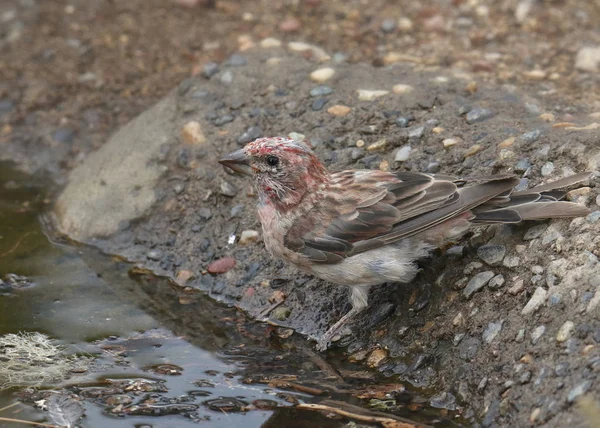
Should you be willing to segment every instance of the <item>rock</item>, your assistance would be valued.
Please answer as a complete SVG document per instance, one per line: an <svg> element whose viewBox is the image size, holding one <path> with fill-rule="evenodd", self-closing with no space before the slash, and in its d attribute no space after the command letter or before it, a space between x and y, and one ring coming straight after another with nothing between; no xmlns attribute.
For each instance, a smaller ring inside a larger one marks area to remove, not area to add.
<svg viewBox="0 0 600 428"><path fill-rule="evenodd" d="M559 329L557 334L556 339L559 342L564 342L568 339L569 339L574 329L574 323L571 321L565 321L561 327Z"/></svg>
<svg viewBox="0 0 600 428"><path fill-rule="evenodd" d="M223 258L216 260L209 264L206 270L210 273L215 274L225 273L232 269L236 264L235 258L229 257L223 257Z"/></svg>
<svg viewBox="0 0 600 428"><path fill-rule="evenodd" d="M310 78L314 81L318 83L322 83L330 79L335 74L335 70L333 68L327 67L325 68L321 68L314 71L310 74Z"/></svg>
<svg viewBox="0 0 600 428"><path fill-rule="evenodd" d="M345 116L350 113L352 109L350 107L342 105L334 105L327 110L327 112L335 116Z"/></svg>
<svg viewBox="0 0 600 428"><path fill-rule="evenodd" d="M184 125L181 131L180 136L183 142L187 144L197 145L201 145L206 142L206 138L202 132L202 128L200 123L196 121L190 121Z"/></svg>
<svg viewBox="0 0 600 428"><path fill-rule="evenodd" d="M545 177L551 175L554 170L554 164L551 162L547 162L542 166L541 171L541 175Z"/></svg>
<svg viewBox="0 0 600 428"><path fill-rule="evenodd" d="M221 194L230 197L234 197L237 193L237 189L230 183L224 180L221 184L220 188Z"/></svg>
<svg viewBox="0 0 600 428"><path fill-rule="evenodd" d="M412 20L407 17L402 17L398 19L398 29L402 31L403 32L410 32L413 28L413 24Z"/></svg>
<svg viewBox="0 0 600 428"><path fill-rule="evenodd" d="M409 139L420 139L423 135L425 130L424 126L421 126L412 128L408 131L408 135Z"/></svg>
<svg viewBox="0 0 600 428"><path fill-rule="evenodd" d="M209 208L203 207L198 210L198 215L202 221L207 221L212 218L213 215L211 210Z"/></svg>
<svg viewBox="0 0 600 428"><path fill-rule="evenodd" d="M381 30L385 33L391 33L395 31L397 27L397 23L395 19L389 18L385 18L387 19L384 19L381 25Z"/></svg>
<svg viewBox="0 0 600 428"><path fill-rule="evenodd" d="M529 79L534 80L542 80L546 78L547 76L547 72L543 70L537 69L532 70L523 72L523 76L524 76Z"/></svg>
<svg viewBox="0 0 600 428"><path fill-rule="evenodd" d="M325 85L320 85L310 90L310 95L313 97L320 97L328 95L332 93L333 93L333 89L329 86Z"/></svg>
<svg viewBox="0 0 600 428"><path fill-rule="evenodd" d="M328 99L326 98L318 98L314 100L311 106L312 110L314 111L318 111L322 110L322 109L328 101Z"/></svg>
<svg viewBox="0 0 600 428"><path fill-rule="evenodd" d="M358 89L357 91L358 99L362 101L372 101L376 99L386 95L389 94L389 91L383 90L374 90Z"/></svg>
<svg viewBox="0 0 600 428"><path fill-rule="evenodd" d="M330 57L324 50L319 47L302 42L288 42L288 49L292 51L299 52L310 51L315 59L319 62L323 62L328 61Z"/></svg>
<svg viewBox="0 0 600 428"><path fill-rule="evenodd" d="M202 69L202 76L208 79L217 74L220 70L220 68L218 64L214 62L210 62L206 64L205 64Z"/></svg>
<svg viewBox="0 0 600 428"><path fill-rule="evenodd" d="M445 148L448 148L458 144L461 140L458 138L447 138L443 140L442 143Z"/></svg>
<svg viewBox="0 0 600 428"><path fill-rule="evenodd" d="M464 317L460 311L455 317L453 320L453 325L458 327L459 326L463 326L465 325L465 321Z"/></svg>
<svg viewBox="0 0 600 428"><path fill-rule="evenodd" d="M217 126L221 126L231 122L236 118L232 115L228 114L218 117L215 121L214 119L214 124Z"/></svg>
<svg viewBox="0 0 600 428"><path fill-rule="evenodd" d="M533 331L531 335L531 342L534 346L536 344L545 332L546 328L544 325L541 325L536 327Z"/></svg>
<svg viewBox="0 0 600 428"><path fill-rule="evenodd" d="M410 85L406 84L397 84L393 86L392 91L393 93L402 95L403 94L407 94L413 92L414 88Z"/></svg>
<svg viewBox="0 0 600 428"><path fill-rule="evenodd" d="M503 261L503 265L510 268L519 266L520 262L520 258L517 256L508 256L510 257L505 257Z"/></svg>
<svg viewBox="0 0 600 428"><path fill-rule="evenodd" d="M529 315L535 312L545 301L547 297L547 291L541 287L537 287L533 295L521 312L522 315Z"/></svg>
<svg viewBox="0 0 600 428"><path fill-rule="evenodd" d="M407 145L397 150L394 159L395 162L403 162L409 159L412 150L411 146Z"/></svg>
<svg viewBox="0 0 600 428"><path fill-rule="evenodd" d="M469 281L467 285L463 291L463 295L468 299L477 291L484 287L488 283L490 279L494 277L494 273L490 271L484 271L486 272L481 272L476 275Z"/></svg>
<svg viewBox="0 0 600 428"><path fill-rule="evenodd" d="M250 126L237 140L238 144L242 145L246 145L246 144L255 140L258 138L262 137L263 133L263 129L258 126Z"/></svg>
<svg viewBox="0 0 600 428"><path fill-rule="evenodd" d="M467 123L472 124L484 121L493 117L496 114L491 110L477 107L470 110L467 114L466 119Z"/></svg>
<svg viewBox="0 0 600 428"><path fill-rule="evenodd" d="M476 144L467 149L467 150L464 154L464 156L465 158L470 157L474 155L480 151L483 147L482 145Z"/></svg>
<svg viewBox="0 0 600 428"><path fill-rule="evenodd" d="M532 240L538 238L544 233L548 226L548 225L544 224L540 224L530 228L525 234L523 238L525 240Z"/></svg>
<svg viewBox="0 0 600 428"><path fill-rule="evenodd" d="M151 260L158 261L160 261L161 260L163 256L163 252L161 250L155 249L150 251L146 254L146 257Z"/></svg>
<svg viewBox="0 0 600 428"><path fill-rule="evenodd" d="M260 46L263 48L273 48L280 47L282 43L281 42L280 40L273 38L266 38L262 40L261 39Z"/></svg>
<svg viewBox="0 0 600 428"><path fill-rule="evenodd" d="M592 314L596 308L600 305L600 287L598 287L595 292L594 296L589 301L587 306L586 311L588 314Z"/></svg>
<svg viewBox="0 0 600 428"><path fill-rule="evenodd" d="M298 19L294 18L289 18L280 23L279 27L281 31L285 33L289 33L296 32L300 30L302 26L301 22Z"/></svg>
<svg viewBox="0 0 600 428"><path fill-rule="evenodd" d="M501 263L505 255L506 251L506 247L503 245L493 245L489 244L479 247L477 250L478 257L482 260L487 264L491 266L495 266Z"/></svg>
<svg viewBox="0 0 600 428"><path fill-rule="evenodd" d="M241 233L239 243L241 245L246 245L257 242L259 237L259 232L254 230L245 230Z"/></svg>
<svg viewBox="0 0 600 428"><path fill-rule="evenodd" d="M502 274L498 274L491 279L488 284L488 287L493 290L496 290L500 288L504 285L505 281L504 277Z"/></svg>
<svg viewBox="0 0 600 428"><path fill-rule="evenodd" d="M542 133L542 131L538 129L522 134L519 138L524 142L527 143L531 143L535 142L541 137Z"/></svg>
<svg viewBox="0 0 600 428"><path fill-rule="evenodd" d="M582 71L587 72L595 72L600 71L600 47L582 47L578 52L575 61L575 68Z"/></svg>
<svg viewBox="0 0 600 428"><path fill-rule="evenodd" d="M590 388L592 384L592 380L586 380L581 382L571 389L568 394L567 398L568 402L572 403L573 402L579 397L587 392Z"/></svg>
<svg viewBox="0 0 600 428"><path fill-rule="evenodd" d="M273 318L278 319L276 320L283 321L290 317L291 312L291 308L284 306L279 306L273 310L273 315L272 313Z"/></svg>
<svg viewBox="0 0 600 428"><path fill-rule="evenodd" d="M517 162L514 169L517 172L523 173L527 171L532 167L531 162L527 159L522 159Z"/></svg>
<svg viewBox="0 0 600 428"><path fill-rule="evenodd" d="M407 128L410 122L410 121L408 118L404 117L397 117L395 121L396 125L402 128Z"/></svg>
<svg viewBox="0 0 600 428"><path fill-rule="evenodd" d="M518 343L522 343L524 339L525 335L525 329L520 329L518 332L516 337L515 340Z"/></svg>
<svg viewBox="0 0 600 428"><path fill-rule="evenodd" d="M367 366L373 368L380 366L383 361L387 358L388 354L388 352L384 349L375 349L369 356L367 359Z"/></svg>
<svg viewBox="0 0 600 428"><path fill-rule="evenodd" d="M504 322L504 320L500 320L499 322L490 322L487 327L483 333L482 337L485 342L489 344L490 343L494 340L501 330Z"/></svg>

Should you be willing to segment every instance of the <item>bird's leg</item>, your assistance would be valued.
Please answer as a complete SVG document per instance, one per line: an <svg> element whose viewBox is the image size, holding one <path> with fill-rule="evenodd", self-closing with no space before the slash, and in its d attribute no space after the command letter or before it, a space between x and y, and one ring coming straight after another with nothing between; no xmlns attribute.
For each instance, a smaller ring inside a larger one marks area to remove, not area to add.
<svg viewBox="0 0 600 428"><path fill-rule="evenodd" d="M328 347L329 344L339 330L350 320L367 307L368 290L369 286L351 286L350 291L350 297L352 304L352 309L324 333L319 340L316 347L318 351L325 351Z"/></svg>

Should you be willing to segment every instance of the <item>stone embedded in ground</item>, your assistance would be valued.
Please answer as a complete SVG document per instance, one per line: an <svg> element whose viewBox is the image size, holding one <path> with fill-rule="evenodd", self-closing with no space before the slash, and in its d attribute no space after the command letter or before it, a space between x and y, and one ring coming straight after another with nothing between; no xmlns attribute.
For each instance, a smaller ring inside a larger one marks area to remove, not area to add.
<svg viewBox="0 0 600 428"><path fill-rule="evenodd" d="M522 315L529 315L535 312L545 301L548 293L545 289L541 287L537 287L533 294L531 298L521 312Z"/></svg>
<svg viewBox="0 0 600 428"><path fill-rule="evenodd" d="M477 249L477 253L480 259L490 266L495 266L501 263L504 258L506 251L506 247L503 245L490 244L482 246Z"/></svg>
<svg viewBox="0 0 600 428"><path fill-rule="evenodd" d="M467 298L471 298L472 294L481 289L487 284L489 280L493 278L495 274L490 271L484 271L486 272L481 272L476 275L469 281L467 285L463 291L463 295Z"/></svg>

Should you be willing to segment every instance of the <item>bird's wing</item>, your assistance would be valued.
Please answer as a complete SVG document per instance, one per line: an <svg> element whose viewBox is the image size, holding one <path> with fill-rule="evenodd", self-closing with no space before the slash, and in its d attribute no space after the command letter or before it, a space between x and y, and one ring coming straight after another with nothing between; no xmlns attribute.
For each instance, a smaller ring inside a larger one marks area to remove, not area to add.
<svg viewBox="0 0 600 428"><path fill-rule="evenodd" d="M466 181L449 176L431 175L414 172L401 172L393 173L378 171L362 170L341 172L332 175L331 185L323 191L309 214L298 218L286 235L284 242L288 249L304 255L310 260L317 263L338 263L346 257L389 244L424 231L509 191L519 182L516 178L504 176L481 179L466 187L458 188Z"/></svg>

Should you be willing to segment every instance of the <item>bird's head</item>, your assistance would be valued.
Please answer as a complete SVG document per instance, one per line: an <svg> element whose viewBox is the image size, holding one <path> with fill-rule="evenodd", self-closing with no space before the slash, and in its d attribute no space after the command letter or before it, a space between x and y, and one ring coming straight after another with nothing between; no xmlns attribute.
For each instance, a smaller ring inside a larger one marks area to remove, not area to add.
<svg viewBox="0 0 600 428"><path fill-rule="evenodd" d="M258 191L261 203L273 204L282 209L288 209L293 207L301 201L307 191L316 191L323 184L327 182L329 175L326 169L313 152L305 143L281 137L261 138L248 144L243 148L224 157L219 162L233 170L253 177Z"/></svg>

